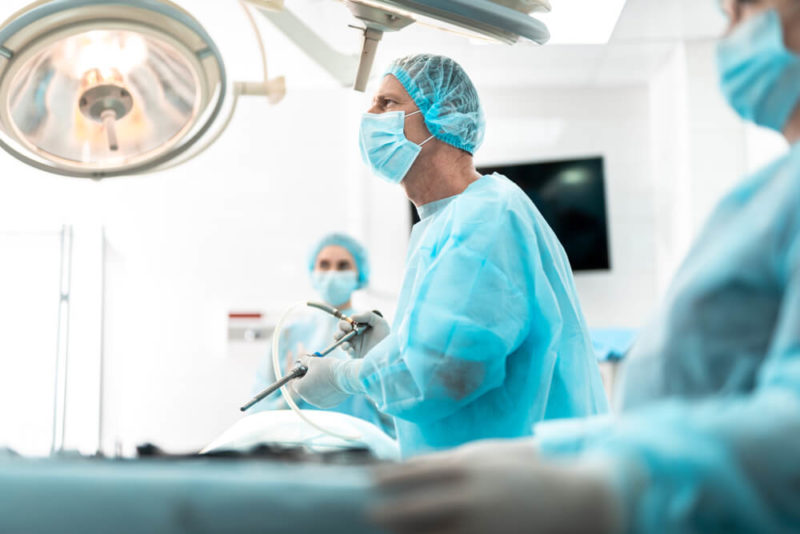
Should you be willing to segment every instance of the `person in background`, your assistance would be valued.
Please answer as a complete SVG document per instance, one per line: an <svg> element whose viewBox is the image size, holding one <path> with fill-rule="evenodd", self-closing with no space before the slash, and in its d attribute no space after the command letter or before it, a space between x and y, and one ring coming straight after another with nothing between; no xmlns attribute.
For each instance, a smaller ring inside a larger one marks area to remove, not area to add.
<svg viewBox="0 0 800 534"><path fill-rule="evenodd" d="M538 420L594 415L607 411L607 401L566 255L553 232L526 194L510 180L497 174L482 176L475 170L473 155L483 141L485 122L476 89L463 69L449 57L424 54L394 60L383 78L368 113L361 118L360 145L363 158L376 175L403 187L408 198L416 205L422 220L413 227L395 320L392 327L375 313L354 316L372 327L348 345L354 360L307 359L308 374L296 383L297 392L310 403L322 407L336 404L353 395L368 397L384 413L393 415L402 456L452 447L481 438L526 436ZM340 323L339 337L350 331L350 324Z"/></svg>
<svg viewBox="0 0 800 534"><path fill-rule="evenodd" d="M322 301L339 309L347 315L353 314L352 295L354 291L365 288L369 284L370 271L367 253L364 247L349 235L334 233L324 236L313 248L309 256L308 269L312 286ZM282 354L279 359L284 366L283 373L294 367L296 361L301 355L323 349L331 344L331 337L336 330L338 319L317 310L309 310L295 318L282 329L280 344ZM365 398L351 397L327 409L361 418L375 424L390 436L394 433L391 419L380 413L372 402ZM253 393L259 392L275 381L275 374L273 370L272 342L268 351L258 368ZM255 412L274 409L285 409L289 406L279 391L255 405L251 410ZM349 361L349 357L343 350L337 349L325 358ZM299 408L315 409L310 405L297 398ZM291 393L293 387L291 383L287 387Z"/></svg>
<svg viewBox="0 0 800 534"><path fill-rule="evenodd" d="M560 431L541 431L534 440L479 443L385 471L377 478L387 500L371 513L380 524L396 533L579 532L586 534L637 533L800 533L800 54L800 0L724 0L723 5L731 26L717 49L722 92L740 117L783 134L791 146L787 154L743 181L718 204L675 277L663 306L632 348L624 363L619 400L622 413L616 420Z"/></svg>

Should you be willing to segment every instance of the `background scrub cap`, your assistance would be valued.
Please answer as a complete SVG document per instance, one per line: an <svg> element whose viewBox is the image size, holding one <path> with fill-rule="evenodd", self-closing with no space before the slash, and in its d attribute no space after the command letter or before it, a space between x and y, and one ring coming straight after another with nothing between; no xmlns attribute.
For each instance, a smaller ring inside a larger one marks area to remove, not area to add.
<svg viewBox="0 0 800 534"><path fill-rule="evenodd" d="M396 76L422 112L426 125L433 136L442 141L473 154L484 140L485 120L476 89L467 75L458 63L447 57L428 54L419 54L394 60L385 74Z"/></svg>
<svg viewBox="0 0 800 534"><path fill-rule="evenodd" d="M370 273L369 263L366 249L357 241L353 238L345 234L339 233L333 233L327 235L320 240L312 250L308 260L309 272L313 272L316 264L317 257L322 249L328 246L334 245L343 247L349 251L354 258L358 272L358 289L368 286Z"/></svg>

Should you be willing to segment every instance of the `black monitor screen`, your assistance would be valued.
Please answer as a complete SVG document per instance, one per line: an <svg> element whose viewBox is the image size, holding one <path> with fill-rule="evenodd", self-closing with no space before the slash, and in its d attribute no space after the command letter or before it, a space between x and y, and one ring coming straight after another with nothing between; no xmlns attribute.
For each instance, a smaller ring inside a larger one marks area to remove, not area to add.
<svg viewBox="0 0 800 534"><path fill-rule="evenodd" d="M553 230L565 249L573 270L610 270L608 231L605 196L603 158L592 158L564 161L507 165L477 168L481 174L499 173L513 181L529 196ZM416 221L416 211L412 209L412 213Z"/></svg>

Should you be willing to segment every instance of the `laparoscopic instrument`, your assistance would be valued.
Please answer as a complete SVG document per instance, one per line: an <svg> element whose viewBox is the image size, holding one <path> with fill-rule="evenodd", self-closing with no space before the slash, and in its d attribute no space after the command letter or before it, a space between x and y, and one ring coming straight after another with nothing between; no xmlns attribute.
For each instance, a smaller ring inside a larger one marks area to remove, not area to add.
<svg viewBox="0 0 800 534"><path fill-rule="evenodd" d="M323 357L329 354L341 345L360 335L369 328L369 324L358 323L337 309L322 303L312 302L307 302L306 305L310 307L319 309L341 320L347 321L352 326L353 330L323 350L309 355L316 357ZM295 367L285 375L253 397L250 401L240 408L241 411L246 411L263 399L286 385L293 380L303 377L308 371L307 366L298 361ZM377 310L373 312L382 315Z"/></svg>

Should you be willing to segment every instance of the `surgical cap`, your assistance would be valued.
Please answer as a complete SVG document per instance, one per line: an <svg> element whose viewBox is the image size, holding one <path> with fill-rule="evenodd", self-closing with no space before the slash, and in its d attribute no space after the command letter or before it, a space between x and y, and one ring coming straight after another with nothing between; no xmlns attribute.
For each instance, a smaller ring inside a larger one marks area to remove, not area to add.
<svg viewBox="0 0 800 534"><path fill-rule="evenodd" d="M473 154L484 140L485 120L476 89L467 75L458 63L448 57L426 54L421 54L401 58L393 61L386 73L395 76L404 87L422 112L426 126L433 136L442 141Z"/></svg>
<svg viewBox="0 0 800 534"><path fill-rule="evenodd" d="M311 251L309 258L309 272L313 271L315 267L317 257L322 249L328 246L340 246L348 250L353 257L355 261L358 272L358 283L357 290L367 286L369 282L370 271L368 258L366 250L360 243L353 238L345 234L337 233L332 233L322 238Z"/></svg>

